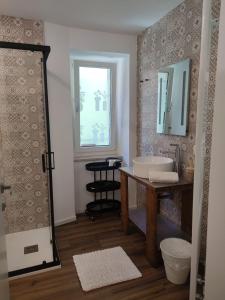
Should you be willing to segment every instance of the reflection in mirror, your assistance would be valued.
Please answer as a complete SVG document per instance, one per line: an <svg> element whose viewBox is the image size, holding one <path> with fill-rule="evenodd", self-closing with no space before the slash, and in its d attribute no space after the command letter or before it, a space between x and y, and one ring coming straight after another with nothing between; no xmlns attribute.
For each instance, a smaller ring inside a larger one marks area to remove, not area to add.
<svg viewBox="0 0 225 300"><path fill-rule="evenodd" d="M161 133L165 134L185 136L187 133L188 105L189 99L189 86L190 64L190 58L180 62L173 65L168 66L158 71L158 98L157 121L157 133Z"/></svg>

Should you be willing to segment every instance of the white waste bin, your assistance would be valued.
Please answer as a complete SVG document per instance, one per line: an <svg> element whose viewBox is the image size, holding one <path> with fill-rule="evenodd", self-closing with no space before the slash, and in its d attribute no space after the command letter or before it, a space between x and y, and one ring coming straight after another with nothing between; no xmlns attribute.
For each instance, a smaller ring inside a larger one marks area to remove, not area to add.
<svg viewBox="0 0 225 300"><path fill-rule="evenodd" d="M191 244L188 242L184 240L176 238L169 238L162 241L161 240L160 247L165 267L166 275L168 280L173 283L176 284L184 284L187 280L190 271L191 259Z"/></svg>

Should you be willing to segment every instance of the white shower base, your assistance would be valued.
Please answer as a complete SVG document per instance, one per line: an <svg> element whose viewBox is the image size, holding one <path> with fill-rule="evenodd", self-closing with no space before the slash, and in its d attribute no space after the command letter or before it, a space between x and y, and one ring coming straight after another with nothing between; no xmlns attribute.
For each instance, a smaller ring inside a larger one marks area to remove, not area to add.
<svg viewBox="0 0 225 300"><path fill-rule="evenodd" d="M7 258L8 264L8 270L9 272L18 270L38 265L42 264L44 260L48 263L53 261L52 243L50 243L51 237L51 232L49 227L42 228L26 231L9 234L6 235ZM24 254L24 247L30 246L38 244L39 251L34 253L28 254Z"/></svg>

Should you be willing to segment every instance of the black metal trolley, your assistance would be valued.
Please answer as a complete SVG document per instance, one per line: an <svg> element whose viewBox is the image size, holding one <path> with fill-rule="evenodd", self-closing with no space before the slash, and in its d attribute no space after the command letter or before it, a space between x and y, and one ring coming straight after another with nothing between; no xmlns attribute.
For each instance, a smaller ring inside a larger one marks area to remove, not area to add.
<svg viewBox="0 0 225 300"><path fill-rule="evenodd" d="M96 216L102 213L113 211L120 211L120 201L115 199L115 191L120 189L120 182L115 180L115 172L121 165L121 160L117 158L112 157L108 157L105 161L90 163L86 164L86 170L94 172L94 181L86 185L87 191L94 193L94 201L87 204L86 209L86 213L93 222ZM111 159L117 160L111 165L109 163ZM112 172L112 180L109 180L109 172ZM109 197L109 192L112 192L112 198Z"/></svg>

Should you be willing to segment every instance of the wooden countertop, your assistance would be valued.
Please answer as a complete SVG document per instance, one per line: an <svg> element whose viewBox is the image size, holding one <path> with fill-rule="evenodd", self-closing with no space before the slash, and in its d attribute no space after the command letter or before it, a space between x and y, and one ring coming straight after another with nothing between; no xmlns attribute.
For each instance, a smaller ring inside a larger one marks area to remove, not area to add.
<svg viewBox="0 0 225 300"><path fill-rule="evenodd" d="M157 183L151 182L147 179L142 178L138 177L133 174L133 168L129 167L123 167L119 169L119 171L124 173L128 176L132 178L136 181L145 186L149 188L149 187L153 189L157 192L172 191L192 189L193 187L193 182L187 180L182 178L176 183Z"/></svg>

